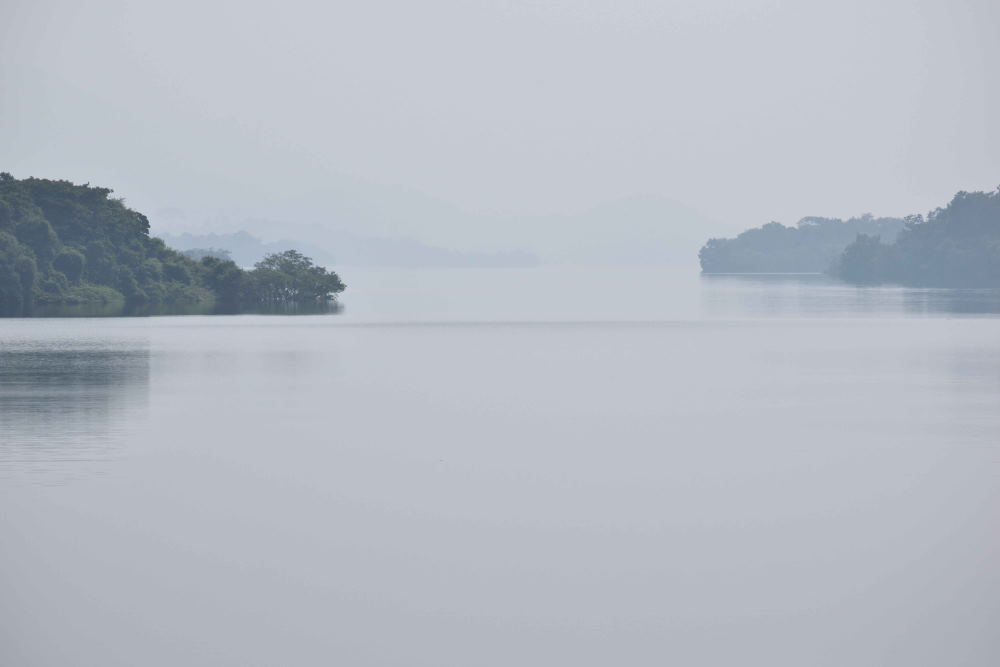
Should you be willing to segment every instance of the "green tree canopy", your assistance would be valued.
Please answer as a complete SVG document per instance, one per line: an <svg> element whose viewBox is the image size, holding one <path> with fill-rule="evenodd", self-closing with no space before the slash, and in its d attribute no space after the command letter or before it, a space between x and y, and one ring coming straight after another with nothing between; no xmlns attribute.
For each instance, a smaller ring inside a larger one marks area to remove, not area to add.
<svg viewBox="0 0 1000 667"><path fill-rule="evenodd" d="M31 178L18 180L8 173L0 173L0 316L18 316L34 314L36 307L118 302L126 312L166 306L196 306L229 312L277 305L326 303L345 289L337 274L317 265L294 250L270 255L250 272L242 270L224 254L213 250L192 258L169 247L160 239L149 236L149 222L144 215L131 209L109 189L61 181Z"/></svg>
<svg viewBox="0 0 1000 667"><path fill-rule="evenodd" d="M893 243L885 243L882 239L860 236L842 253L837 268L838 274L846 280L859 283L889 282L912 285L931 286L988 287L1000 286L1000 188L993 192L958 192L947 206L932 211L927 217L913 216L907 218L905 227Z"/></svg>
<svg viewBox="0 0 1000 667"><path fill-rule="evenodd" d="M836 263L844 249L860 234L893 238L903 229L904 220L896 218L875 218L870 214L845 220L815 217L802 218L793 228L777 222L771 222L760 227L747 230L732 239L710 239L699 253L702 270L708 273L776 273L791 272L814 273L826 272Z"/></svg>
<svg viewBox="0 0 1000 667"><path fill-rule="evenodd" d="M295 250L288 250L283 252L266 255L255 267L250 276L255 296L261 303L270 304L324 302L332 299L346 288L336 274L314 264L310 258Z"/></svg>

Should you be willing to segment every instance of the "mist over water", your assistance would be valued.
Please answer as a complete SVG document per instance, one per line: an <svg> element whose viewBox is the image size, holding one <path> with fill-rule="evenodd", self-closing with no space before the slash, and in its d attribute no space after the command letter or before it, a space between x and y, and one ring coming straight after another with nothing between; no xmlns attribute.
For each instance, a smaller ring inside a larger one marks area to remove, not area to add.
<svg viewBox="0 0 1000 667"><path fill-rule="evenodd" d="M996 290L857 289L816 277L709 277L653 270L605 271L545 268L528 270L351 272L344 314L331 316L234 316L0 321L0 663L16 665L500 665L523 664L993 665L998 659L1000 511L1000 321Z"/></svg>

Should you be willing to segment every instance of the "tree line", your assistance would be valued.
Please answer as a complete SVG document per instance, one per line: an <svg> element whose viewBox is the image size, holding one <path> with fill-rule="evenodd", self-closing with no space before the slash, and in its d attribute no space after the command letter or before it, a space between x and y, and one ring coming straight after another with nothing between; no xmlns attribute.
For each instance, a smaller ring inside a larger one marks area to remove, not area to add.
<svg viewBox="0 0 1000 667"><path fill-rule="evenodd" d="M906 218L904 228L891 243L875 235L860 235L843 252L834 272L845 280L859 284L892 283L920 286L957 287L1000 287L1000 188L993 192L958 192L946 207L935 209L925 217L918 215Z"/></svg>
<svg viewBox="0 0 1000 667"><path fill-rule="evenodd" d="M825 273L856 284L890 283L934 287L1000 287L1000 191L990 192L958 192L946 206L935 209L925 216L915 215L902 218L877 218L867 215L846 220L813 217L801 219L794 228L774 222L748 230L731 239L710 238L699 253L702 270L707 273Z"/></svg>
<svg viewBox="0 0 1000 667"><path fill-rule="evenodd" d="M162 240L149 235L149 219L112 195L112 189L37 178L15 179L10 173L0 173L0 316L30 316L43 309L62 306L101 306L125 313L140 312L144 309L197 307L217 312L302 308L331 304L346 287L336 273L314 264L311 259L293 250L271 254L246 271L222 254L210 251L193 258L168 247Z"/></svg>
<svg viewBox="0 0 1000 667"><path fill-rule="evenodd" d="M876 218L868 214L846 220L833 218L811 217L802 218L794 227L772 222L743 232L734 238L712 238L699 251L701 269L707 273L823 273L835 266L845 248L861 233L891 239L904 228L904 219L883 217Z"/></svg>

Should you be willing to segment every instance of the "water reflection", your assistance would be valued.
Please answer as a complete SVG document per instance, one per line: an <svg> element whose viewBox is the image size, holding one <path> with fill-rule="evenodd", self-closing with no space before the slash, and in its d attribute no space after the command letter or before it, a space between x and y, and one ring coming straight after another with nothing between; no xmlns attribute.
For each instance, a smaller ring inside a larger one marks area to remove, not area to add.
<svg viewBox="0 0 1000 667"><path fill-rule="evenodd" d="M92 337L81 331L73 337L38 336L38 329L32 328L33 336L0 335L0 477L41 476L45 482L58 483L74 477L100 472L107 461L114 458L127 438L128 413L145 408L148 402L149 370L149 346L143 339L126 336Z"/></svg>
<svg viewBox="0 0 1000 667"><path fill-rule="evenodd" d="M1000 314L1000 289L957 289L924 288L918 289L911 288L904 291L904 306L907 313L928 314L946 313L960 315L964 314L973 315Z"/></svg>
<svg viewBox="0 0 1000 667"><path fill-rule="evenodd" d="M963 315L1000 315L1000 289L919 288L889 285L875 286L857 286L841 282L821 274L702 274L701 279L703 307L708 315L734 317L872 317Z"/></svg>
<svg viewBox="0 0 1000 667"><path fill-rule="evenodd" d="M341 312L343 308L339 302L331 300L325 302L263 306L257 306L236 310L209 303L127 306L123 303L66 305L62 304L34 306L32 317L49 318L84 318L129 316L134 317L144 317L190 315L246 314L291 315L335 314Z"/></svg>

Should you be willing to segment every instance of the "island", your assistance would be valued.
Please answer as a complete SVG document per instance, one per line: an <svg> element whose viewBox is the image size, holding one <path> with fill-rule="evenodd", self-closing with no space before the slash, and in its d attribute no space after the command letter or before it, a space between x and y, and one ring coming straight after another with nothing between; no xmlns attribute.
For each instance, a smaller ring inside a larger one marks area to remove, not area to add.
<svg viewBox="0 0 1000 667"><path fill-rule="evenodd" d="M163 240L150 236L148 218L129 207L108 188L74 184L68 181L31 178L17 179L8 173L0 173L0 317L69 314L129 315L171 313L308 312L336 309L336 296L346 288L339 276L294 249L269 254L246 271L222 254L212 252L190 257L167 246Z"/></svg>

